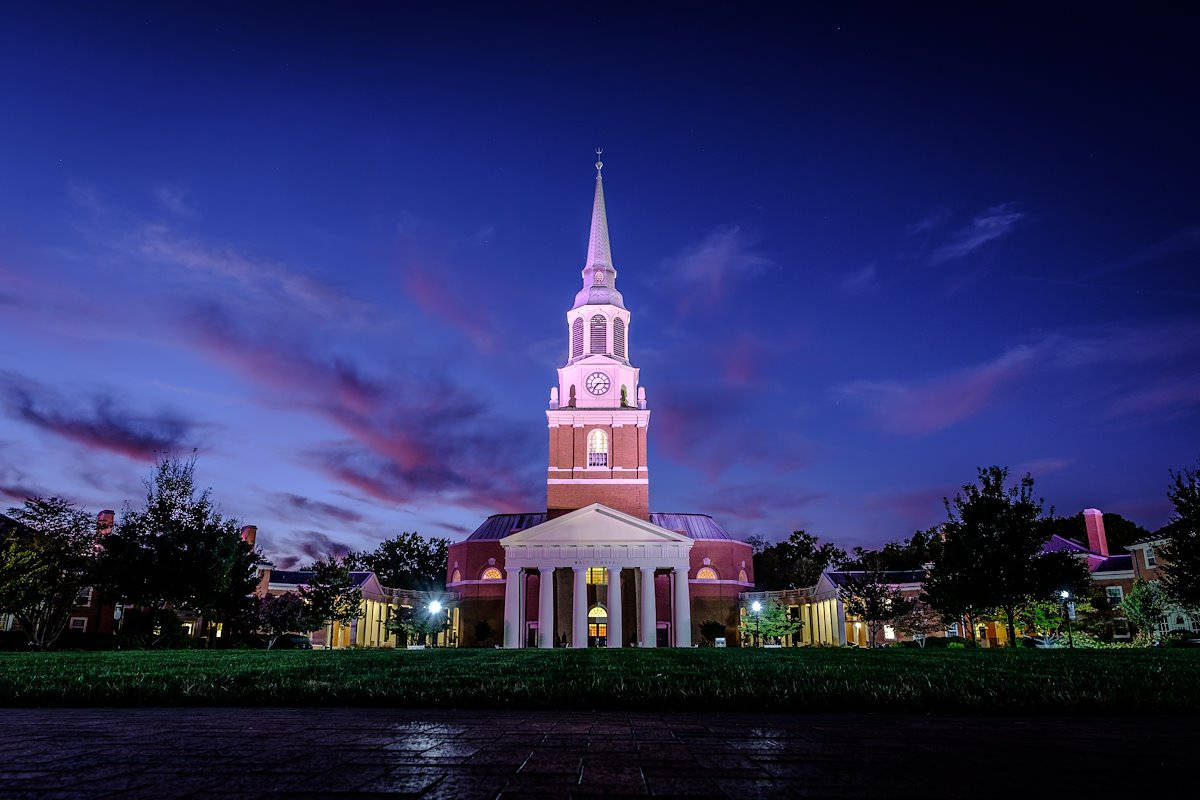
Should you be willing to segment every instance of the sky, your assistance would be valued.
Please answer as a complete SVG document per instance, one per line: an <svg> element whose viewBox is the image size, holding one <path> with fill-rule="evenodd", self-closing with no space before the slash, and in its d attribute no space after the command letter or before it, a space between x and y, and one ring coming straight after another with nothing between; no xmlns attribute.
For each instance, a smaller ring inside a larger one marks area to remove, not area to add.
<svg viewBox="0 0 1200 800"><path fill-rule="evenodd" d="M547 395L568 350L565 314L582 282L597 146L601 146L617 283L632 314L628 345L650 402L651 510L708 512L735 534L780 539L799 527L846 547L896 540L945 519L942 499L990 463L1033 473L1038 493L1061 515L1096 506L1154 529L1168 520L1167 475L1200 459L1200 122L1196 18L1158 12L936 11L708 9L701 5L565 7L480 5L420 11L389 4L43 4L12 6L0 31L0 505L14 505L29 493L66 495L92 511L138 501L157 454L197 452L197 476L230 515L259 526L259 545L283 567L330 552L367 548L400 530L461 539L490 513L544 509Z"/></svg>

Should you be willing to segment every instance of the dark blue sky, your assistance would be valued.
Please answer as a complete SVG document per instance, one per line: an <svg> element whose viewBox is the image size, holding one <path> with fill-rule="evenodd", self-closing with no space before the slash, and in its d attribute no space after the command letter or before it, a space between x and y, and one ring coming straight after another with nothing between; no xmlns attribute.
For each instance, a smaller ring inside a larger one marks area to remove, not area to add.
<svg viewBox="0 0 1200 800"><path fill-rule="evenodd" d="M486 6L439 12L290 3L247 13L239 4L98 9L34 4L9 9L0 36L0 486L8 502L30 491L66 494L95 509L136 498L156 450L200 448L200 480L213 486L228 512L261 525L260 542L278 559L371 543L402 528L459 537L489 512L544 508L545 401L566 349L565 320L585 257L595 147L602 144L614 257L632 320L629 344L651 404L651 505L658 511L710 511L736 533L780 537L800 526L847 546L895 539L941 519L940 498L990 462L1033 471L1041 494L1063 514L1094 505L1155 528L1166 520L1166 473L1200 457L1200 226L1196 17L946 13L712 11L681 5L634 13L608 5L590 14Z"/></svg>

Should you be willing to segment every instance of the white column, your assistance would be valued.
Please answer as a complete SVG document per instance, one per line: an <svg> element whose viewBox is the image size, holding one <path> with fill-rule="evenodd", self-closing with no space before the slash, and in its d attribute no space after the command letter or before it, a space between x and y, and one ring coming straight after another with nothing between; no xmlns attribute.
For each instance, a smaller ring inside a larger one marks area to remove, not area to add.
<svg viewBox="0 0 1200 800"><path fill-rule="evenodd" d="M641 567L641 600L639 632L639 637L642 647L656 647L656 604L654 576L654 567Z"/></svg>
<svg viewBox="0 0 1200 800"><path fill-rule="evenodd" d="M538 648L553 648L555 623L554 614L554 567L540 567L539 572L539 604L538 627Z"/></svg>
<svg viewBox="0 0 1200 800"><path fill-rule="evenodd" d="M847 644L846 629L845 606L841 599L839 598L834 601L836 609L836 618L837 630L836 643L843 646Z"/></svg>
<svg viewBox="0 0 1200 800"><path fill-rule="evenodd" d="M608 586L607 601L608 609L607 632L607 647L623 647L623 602L621 580L621 567L608 567Z"/></svg>
<svg viewBox="0 0 1200 800"><path fill-rule="evenodd" d="M692 638L690 604L690 595L687 569L675 568L674 573L674 595L673 599L675 627L675 646L691 648L692 644Z"/></svg>
<svg viewBox="0 0 1200 800"><path fill-rule="evenodd" d="M586 567L573 567L573 595L572 618L572 648L586 648L588 643L587 636L587 596Z"/></svg>
<svg viewBox="0 0 1200 800"><path fill-rule="evenodd" d="M504 607L504 621L503 642L505 648L519 648L521 644L520 595L522 580L522 571L517 568L508 568L506 572L506 581Z"/></svg>

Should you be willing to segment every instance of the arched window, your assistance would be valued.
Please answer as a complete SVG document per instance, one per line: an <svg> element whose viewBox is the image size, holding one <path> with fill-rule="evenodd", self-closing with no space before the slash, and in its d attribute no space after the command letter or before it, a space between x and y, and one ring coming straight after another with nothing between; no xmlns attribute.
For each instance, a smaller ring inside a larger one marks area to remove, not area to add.
<svg viewBox="0 0 1200 800"><path fill-rule="evenodd" d="M603 430L595 429L589 433L587 440L588 460L588 467L607 467L609 462L608 459L608 436Z"/></svg>
<svg viewBox="0 0 1200 800"><path fill-rule="evenodd" d="M748 583L748 575L744 569L739 571L738 578L739 582L744 583Z"/></svg>
<svg viewBox="0 0 1200 800"><path fill-rule="evenodd" d="M571 358L578 358L583 355L584 343L584 324L581 316L572 323L571 334Z"/></svg>
<svg viewBox="0 0 1200 800"><path fill-rule="evenodd" d="M715 570L711 567L705 566L696 571L696 580L718 580L718 576Z"/></svg>
<svg viewBox="0 0 1200 800"><path fill-rule="evenodd" d="M601 606L597 605L588 610L588 633L589 637L594 638L607 637L607 619L608 615L606 609Z"/></svg>
<svg viewBox="0 0 1200 800"><path fill-rule="evenodd" d="M487 567L481 575L481 580L503 580L503 575L499 569L495 567Z"/></svg>
<svg viewBox="0 0 1200 800"><path fill-rule="evenodd" d="M451 583L459 583L462 579L461 570L455 569L451 577Z"/></svg>
<svg viewBox="0 0 1200 800"><path fill-rule="evenodd" d="M607 352L607 331L606 320L604 316L600 314L596 314L591 317L590 324L590 353L594 354Z"/></svg>
<svg viewBox="0 0 1200 800"><path fill-rule="evenodd" d="M621 358L626 358L625 327L624 319L616 318L613 324L614 354Z"/></svg>

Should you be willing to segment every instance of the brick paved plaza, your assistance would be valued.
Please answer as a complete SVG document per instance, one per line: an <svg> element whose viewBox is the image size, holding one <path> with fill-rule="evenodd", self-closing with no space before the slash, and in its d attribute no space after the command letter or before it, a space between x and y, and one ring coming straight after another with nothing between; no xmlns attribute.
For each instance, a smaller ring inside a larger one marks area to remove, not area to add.
<svg viewBox="0 0 1200 800"><path fill-rule="evenodd" d="M797 716L748 715L312 709L0 710L0 798L26 798L339 797L490 798L501 796L655 795L729 797L880 797L917 794L926 797L988 797L1010 794L1075 796L1092 787L1116 793L1144 786L1145 777L1183 763L1200 740L1193 723L1187 719L955 717L852 714Z"/></svg>

